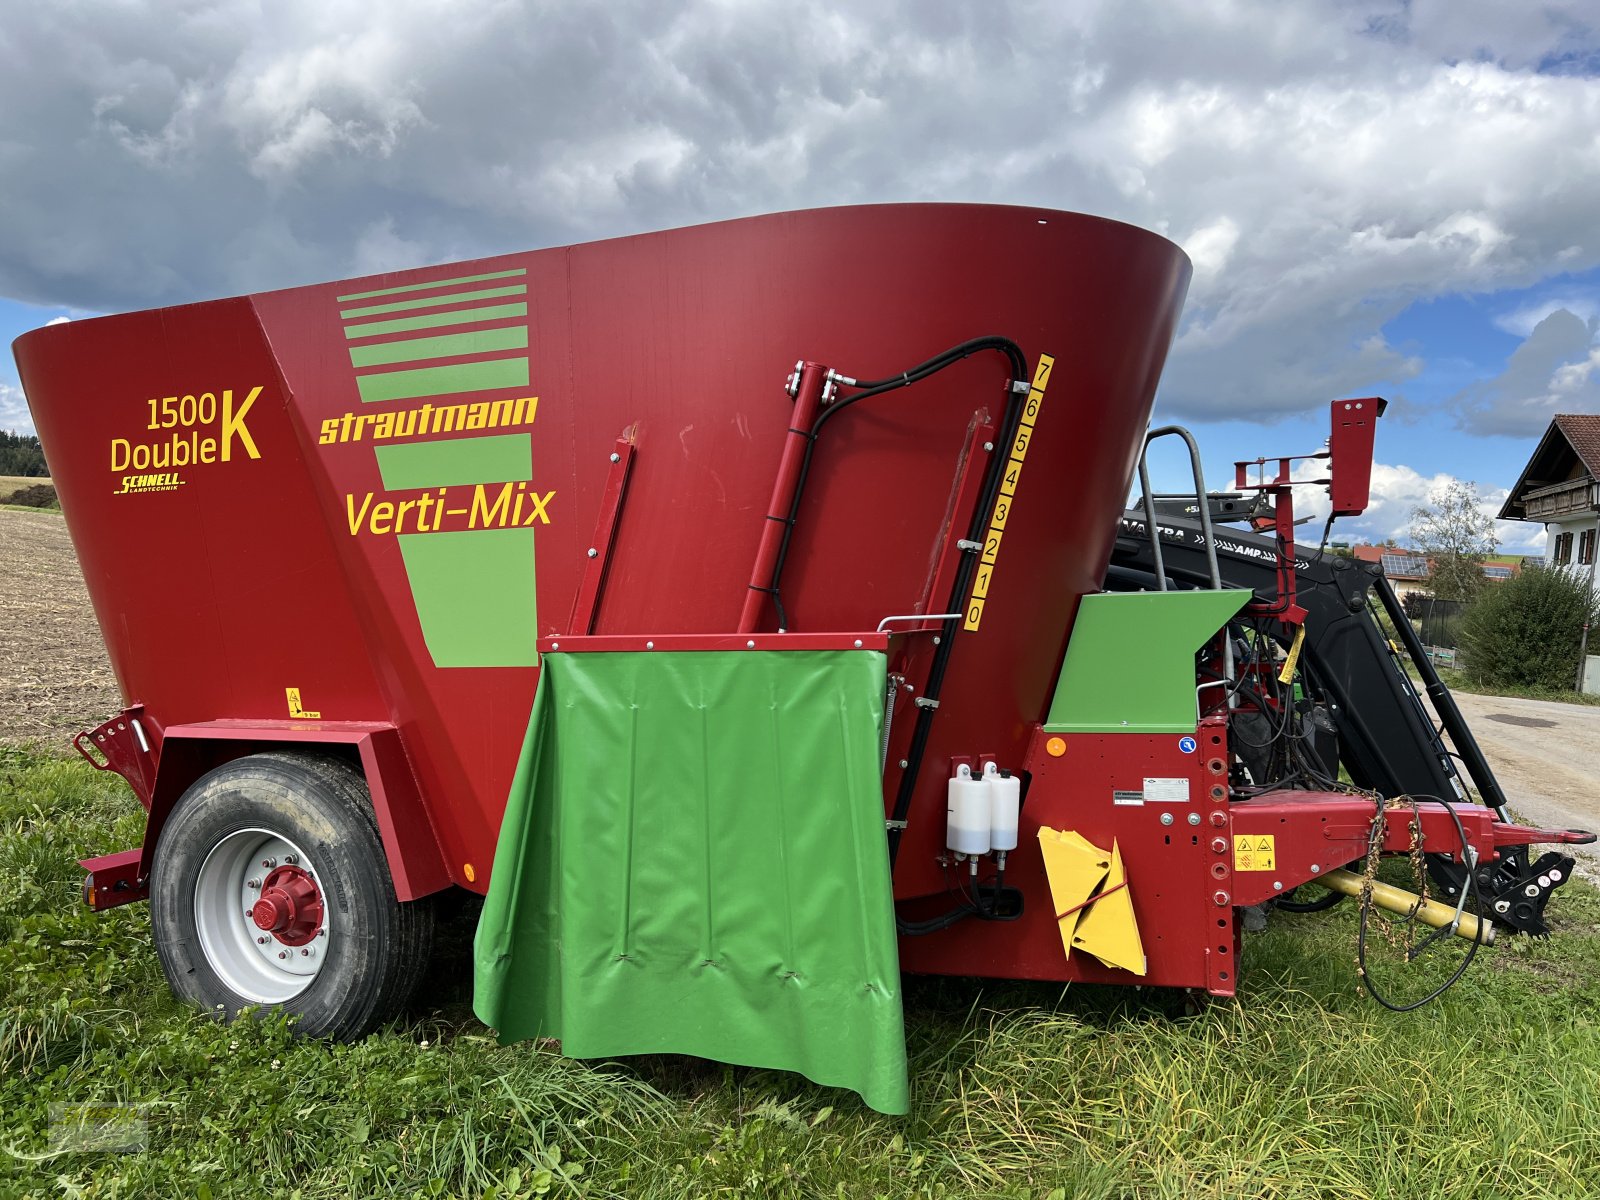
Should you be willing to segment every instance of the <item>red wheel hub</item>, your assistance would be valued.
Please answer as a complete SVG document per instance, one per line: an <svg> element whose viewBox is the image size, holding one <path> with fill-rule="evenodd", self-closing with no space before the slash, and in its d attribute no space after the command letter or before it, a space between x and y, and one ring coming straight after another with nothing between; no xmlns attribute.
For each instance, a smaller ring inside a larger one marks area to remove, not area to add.
<svg viewBox="0 0 1600 1200"><path fill-rule="evenodd" d="M255 924L285 945L294 946L304 945L316 937L324 919L324 904L319 889L310 874L295 865L281 865L272 870L262 883L260 897L251 909L251 916Z"/></svg>

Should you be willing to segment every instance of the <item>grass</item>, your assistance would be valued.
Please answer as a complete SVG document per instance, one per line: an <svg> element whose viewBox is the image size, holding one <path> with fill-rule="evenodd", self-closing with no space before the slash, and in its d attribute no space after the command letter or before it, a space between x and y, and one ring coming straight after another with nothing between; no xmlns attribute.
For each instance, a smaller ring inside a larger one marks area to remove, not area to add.
<svg viewBox="0 0 1600 1200"><path fill-rule="evenodd" d="M910 979L906 1005L914 1110L904 1119L871 1113L850 1094L816 1087L795 1076L662 1056L595 1064L566 1061L537 1043L499 1047L468 1011L465 923L408 1021L350 1047L298 1040L275 1018L223 1026L174 1004L161 977L142 904L93 916L78 903L78 857L137 844L142 816L118 780L43 754L0 749L0 1095L0 1197L444 1196L1016 1197L1103 1200L1180 1198L1576 1197L1600 1194L1600 893L1573 882L1551 904L1557 935L1544 942L1508 941L1488 952L1444 1001L1407 1017L1385 1013L1357 991L1350 903L1322 916L1275 916L1267 932L1248 938L1242 996L1178 1019L1165 992ZM142 1103L150 1130L139 1154L48 1153L51 1102Z"/></svg>
<svg viewBox="0 0 1600 1200"><path fill-rule="evenodd" d="M1476 683L1463 671L1450 667L1434 664L1441 680L1450 690L1480 695L1503 696L1590 706L1600 706L1600 696L1581 692L1538 687L1508 685L1490 686ZM1407 668L1414 681L1421 682L1408 662Z"/></svg>

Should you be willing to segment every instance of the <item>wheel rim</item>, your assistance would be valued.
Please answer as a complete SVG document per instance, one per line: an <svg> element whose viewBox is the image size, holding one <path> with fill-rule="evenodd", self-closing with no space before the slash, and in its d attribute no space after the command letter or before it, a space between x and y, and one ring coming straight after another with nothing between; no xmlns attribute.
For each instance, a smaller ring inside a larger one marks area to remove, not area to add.
<svg viewBox="0 0 1600 1200"><path fill-rule="evenodd" d="M291 999L310 987L328 955L332 933L320 890L321 872L294 842L270 830L251 828L229 834L210 851L197 874L194 896L194 913L198 940L214 972L229 989L249 1001L274 1005Z"/></svg>

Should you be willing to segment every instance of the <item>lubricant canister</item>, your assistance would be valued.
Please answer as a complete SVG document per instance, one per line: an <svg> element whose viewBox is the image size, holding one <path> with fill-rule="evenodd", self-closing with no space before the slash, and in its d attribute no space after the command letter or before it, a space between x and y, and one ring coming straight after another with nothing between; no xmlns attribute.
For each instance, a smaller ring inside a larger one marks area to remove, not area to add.
<svg viewBox="0 0 1600 1200"><path fill-rule="evenodd" d="M981 779L973 779L969 766L962 764L948 783L947 802L947 847L956 853L976 856L988 853L990 846L990 805L988 787Z"/></svg>
<svg viewBox="0 0 1600 1200"><path fill-rule="evenodd" d="M1009 772L1000 770L994 762L985 764L983 780L988 799L989 812L990 848L996 851L1008 851L1016 848L1018 841L1018 830L1021 795L1021 781Z"/></svg>

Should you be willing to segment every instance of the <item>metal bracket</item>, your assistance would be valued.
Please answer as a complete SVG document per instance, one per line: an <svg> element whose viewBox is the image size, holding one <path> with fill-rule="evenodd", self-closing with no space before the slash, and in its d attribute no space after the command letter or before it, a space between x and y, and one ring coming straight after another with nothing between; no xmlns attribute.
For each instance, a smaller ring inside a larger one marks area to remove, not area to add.
<svg viewBox="0 0 1600 1200"><path fill-rule="evenodd" d="M892 831L897 830L903 830L907 828L908 822L904 820L885 819L885 824L886 830Z"/></svg>
<svg viewBox="0 0 1600 1200"><path fill-rule="evenodd" d="M1029 393L1031 389L1031 383L1027 380L1012 380L1010 387L1011 394L1025 395Z"/></svg>
<svg viewBox="0 0 1600 1200"><path fill-rule="evenodd" d="M940 702L936 699L931 699L925 696L917 696L914 702L917 707L932 709L938 709Z"/></svg>
<svg viewBox="0 0 1600 1200"><path fill-rule="evenodd" d="M616 441L614 451L609 455L610 469L603 489L599 514L586 556L587 560L568 624L569 632L579 635L593 634L596 619L620 516L626 498L628 482L635 451L632 428Z"/></svg>
<svg viewBox="0 0 1600 1200"><path fill-rule="evenodd" d="M983 542L963 538L957 541L957 548L964 552L971 553L975 553L979 551L983 548Z"/></svg>

